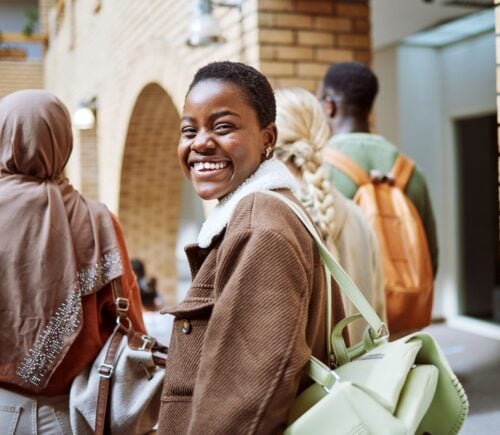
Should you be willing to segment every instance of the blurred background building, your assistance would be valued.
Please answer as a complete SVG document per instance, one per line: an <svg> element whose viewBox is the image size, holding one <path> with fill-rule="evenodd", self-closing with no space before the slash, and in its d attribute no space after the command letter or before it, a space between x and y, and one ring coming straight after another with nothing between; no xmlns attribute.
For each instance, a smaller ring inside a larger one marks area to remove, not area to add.
<svg viewBox="0 0 500 435"><path fill-rule="evenodd" d="M103 201L120 217L132 256L144 259L150 274L158 278L158 289L170 302L182 296L190 279L182 247L195 238L205 211L178 169L176 155L179 115L186 89L196 69L210 61L224 59L238 60L254 65L269 77L274 87L301 86L314 92L328 65L336 61L356 60L373 65L381 84L374 120L375 130L387 137L416 160L428 177L438 225L440 248L440 270L437 278L434 316L500 338L499 197L496 89L500 84L495 65L495 8L492 0L226 0L0 0L0 96L21 88L45 88L60 96L73 115L75 139L74 152L66 174L84 194Z"/></svg>

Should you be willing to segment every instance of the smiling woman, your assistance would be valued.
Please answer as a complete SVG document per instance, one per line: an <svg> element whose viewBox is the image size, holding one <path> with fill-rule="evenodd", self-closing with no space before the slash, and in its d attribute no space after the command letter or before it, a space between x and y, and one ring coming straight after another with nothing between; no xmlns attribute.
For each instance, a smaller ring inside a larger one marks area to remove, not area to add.
<svg viewBox="0 0 500 435"><path fill-rule="evenodd" d="M181 121L181 139L179 144L178 153L181 166L200 197L204 199L220 199L234 190L253 173L266 156L266 148L273 148L276 141L276 128L274 122L269 122L265 127L261 127L255 110L237 85L212 79L208 79L197 83L192 87L186 99L183 117Z"/></svg>
<svg viewBox="0 0 500 435"><path fill-rule="evenodd" d="M275 123L276 109L273 90L265 77L255 69L241 63L219 62L207 65L197 72L187 94L180 126L181 132L178 153L181 168L201 198L220 200L207 218L198 237L198 244L186 247L193 278L191 288L182 302L165 310L175 317L163 392L158 434L236 433L281 433L286 426L289 408L295 396L306 386L302 374L310 354L328 362L325 339L325 279L318 252L310 235L295 215L282 201L260 192L274 189L298 204L293 194L295 180L284 164L271 158L277 136ZM334 285L333 322L343 319L343 309L338 290Z"/></svg>

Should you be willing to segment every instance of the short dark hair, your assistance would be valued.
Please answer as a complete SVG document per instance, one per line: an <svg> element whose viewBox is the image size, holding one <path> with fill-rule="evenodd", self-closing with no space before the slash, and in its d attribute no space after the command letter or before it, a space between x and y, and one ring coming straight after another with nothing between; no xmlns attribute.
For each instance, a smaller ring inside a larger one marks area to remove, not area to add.
<svg viewBox="0 0 500 435"><path fill-rule="evenodd" d="M323 89L324 97L328 98L328 89L342 96L346 104L358 107L366 112L370 111L379 89L378 80L374 73L364 64L357 62L341 62L330 66L323 80L324 87Z"/></svg>
<svg viewBox="0 0 500 435"><path fill-rule="evenodd" d="M131 261L131 265L134 272L138 280L144 277L145 277L145 268L144 264L141 260L137 258L133 258Z"/></svg>
<svg viewBox="0 0 500 435"><path fill-rule="evenodd" d="M147 282L143 279L139 286L140 290L140 294L142 305L148 308L155 308L155 302L159 295L156 288L156 278L150 278Z"/></svg>
<svg viewBox="0 0 500 435"><path fill-rule="evenodd" d="M276 104L273 90L269 82L265 76L253 67L239 62L223 61L210 63L198 70L193 79L189 87L188 94L196 84L202 81L207 80L225 81L233 84L241 89L249 104L256 112L261 129L276 121Z"/></svg>

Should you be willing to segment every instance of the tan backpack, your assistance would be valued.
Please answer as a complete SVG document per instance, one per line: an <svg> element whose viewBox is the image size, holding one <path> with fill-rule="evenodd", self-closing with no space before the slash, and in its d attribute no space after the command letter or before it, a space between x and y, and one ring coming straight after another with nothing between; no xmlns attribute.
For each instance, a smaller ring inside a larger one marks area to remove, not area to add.
<svg viewBox="0 0 500 435"><path fill-rule="evenodd" d="M326 162L342 171L358 185L358 189L353 199L365 214L376 233L380 244L384 276L388 325L391 335L398 335L430 325L433 297L433 274L428 244L424 228L418 212L414 205L404 192L406 186L414 170L414 163L400 153L388 175L375 170L369 173L350 158L337 150L325 149L324 157Z"/></svg>

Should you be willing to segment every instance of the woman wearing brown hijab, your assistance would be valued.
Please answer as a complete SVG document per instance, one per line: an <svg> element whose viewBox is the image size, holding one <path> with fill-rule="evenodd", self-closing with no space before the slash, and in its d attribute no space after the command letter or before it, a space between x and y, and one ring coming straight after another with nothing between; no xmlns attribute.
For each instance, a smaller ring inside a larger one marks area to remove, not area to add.
<svg viewBox="0 0 500 435"><path fill-rule="evenodd" d="M63 171L72 150L72 136L70 118L64 105L53 94L40 90L26 90L13 93L0 100L0 433L69 433L68 394L72 379L94 359L114 328L114 305L110 282L120 276L125 293L131 301L129 316L136 330L144 331L138 290L118 223L103 204L86 199L75 190L64 176Z"/></svg>

